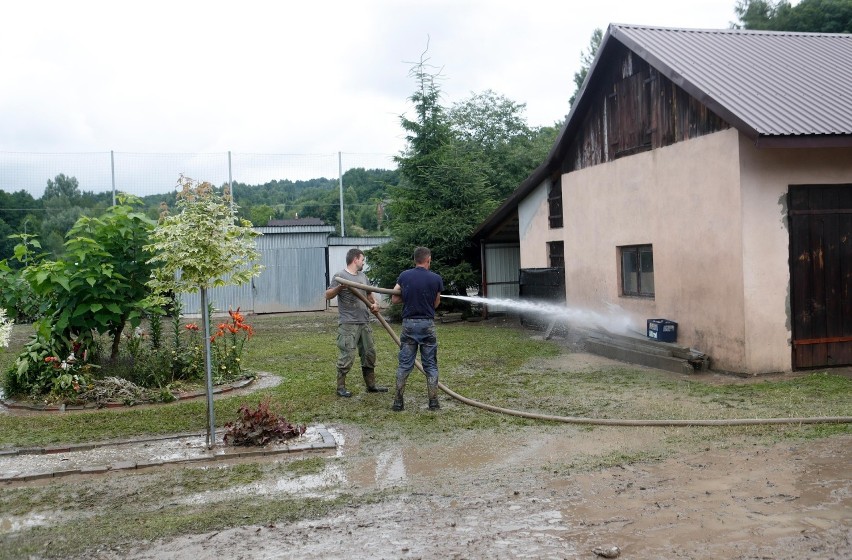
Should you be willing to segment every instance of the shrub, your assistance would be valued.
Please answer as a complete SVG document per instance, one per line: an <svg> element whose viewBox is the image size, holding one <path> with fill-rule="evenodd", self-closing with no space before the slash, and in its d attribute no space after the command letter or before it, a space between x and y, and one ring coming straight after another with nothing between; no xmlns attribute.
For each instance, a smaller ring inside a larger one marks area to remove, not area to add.
<svg viewBox="0 0 852 560"><path fill-rule="evenodd" d="M306 429L305 425L294 425L278 414L270 410L270 397L266 396L258 405L255 410L245 404L238 409L239 419L234 422L230 422L225 425L226 432L224 438L224 443L236 446L262 446L268 444L298 437L305 433Z"/></svg>

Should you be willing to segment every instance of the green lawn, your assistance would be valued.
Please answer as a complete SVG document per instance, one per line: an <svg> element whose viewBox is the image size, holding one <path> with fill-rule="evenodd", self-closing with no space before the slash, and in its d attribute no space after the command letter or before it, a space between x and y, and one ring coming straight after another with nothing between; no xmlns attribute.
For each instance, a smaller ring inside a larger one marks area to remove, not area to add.
<svg viewBox="0 0 852 560"><path fill-rule="evenodd" d="M570 373L561 371L555 358L568 351L557 342L536 339L536 333L499 320L439 324L439 361L442 383L464 396L499 406L562 416L655 419L852 416L852 380L826 372L817 372L790 380L718 385L703 383L698 376L677 375L617 365L597 371ZM538 422L489 412L453 402L443 395L444 409L436 414L425 411L426 393L424 376L416 369L409 379L404 413L391 412L391 393L366 394L358 367L350 375L351 400L335 396L336 316L335 312L252 316L247 319L255 328L255 336L246 344L245 362L247 369L271 373L283 378L278 386L243 396L220 398L214 403L217 426L236 419L238 406L246 402L254 404L267 394L272 397L273 406L291 422L303 424L352 424L369 433L395 434L437 438L445 431L471 429L510 429ZM206 431L206 404L203 400L97 411L19 415L0 413L0 447L18 447L103 440L130 436ZM378 350L377 376L380 384L392 385L396 364L396 346L378 323L374 329ZM17 326L11 347L0 355L0 365L7 368L26 337L28 326ZM850 431L848 424L805 427L806 432L816 434Z"/></svg>

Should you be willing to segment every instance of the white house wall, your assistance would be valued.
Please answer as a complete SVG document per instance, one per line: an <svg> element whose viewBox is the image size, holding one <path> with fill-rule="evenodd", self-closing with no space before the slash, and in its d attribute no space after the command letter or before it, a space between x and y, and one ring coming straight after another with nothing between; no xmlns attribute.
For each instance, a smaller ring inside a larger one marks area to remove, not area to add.
<svg viewBox="0 0 852 560"><path fill-rule="evenodd" d="M328 240L327 267L329 284L331 281L331 277L338 272L346 267L346 254L352 248L358 248L365 252L390 241L391 237L367 237L361 238L353 237L349 238L345 237L330 237ZM373 293L378 301L384 304L389 303L389 296L377 293ZM326 302L327 307L337 307L338 303L337 296ZM369 259L367 259L364 271L369 274Z"/></svg>
<svg viewBox="0 0 852 560"><path fill-rule="evenodd" d="M521 245L520 264L522 268L542 268L549 267L546 242L557 241L562 240L562 232L558 230L552 230L548 228L549 219L548 196L550 181L546 180L521 201L518 206L519 234Z"/></svg>

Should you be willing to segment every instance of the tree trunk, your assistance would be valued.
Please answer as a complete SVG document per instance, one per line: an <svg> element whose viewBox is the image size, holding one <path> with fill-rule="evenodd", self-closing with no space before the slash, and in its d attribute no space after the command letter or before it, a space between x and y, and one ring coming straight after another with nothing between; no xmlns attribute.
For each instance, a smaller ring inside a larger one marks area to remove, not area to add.
<svg viewBox="0 0 852 560"><path fill-rule="evenodd" d="M113 339L111 347L110 360L115 361L118 357L121 338L126 322L126 318L122 318L121 322L113 333Z"/></svg>

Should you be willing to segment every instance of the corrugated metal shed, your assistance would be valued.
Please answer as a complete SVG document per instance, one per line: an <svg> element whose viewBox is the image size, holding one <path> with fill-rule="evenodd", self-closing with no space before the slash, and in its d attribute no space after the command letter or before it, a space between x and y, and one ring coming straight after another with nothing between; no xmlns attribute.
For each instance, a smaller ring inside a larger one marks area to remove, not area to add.
<svg viewBox="0 0 852 560"><path fill-rule="evenodd" d="M261 255L261 261L265 268L262 273L248 284L211 289L207 297L219 314L239 307L243 312L263 313L325 310L326 306L324 294L327 276L327 242L329 234L334 232L334 227L319 225L279 226L254 227L261 235L256 238L257 247ZM184 314L200 314L200 295L196 294L181 294Z"/></svg>
<svg viewBox="0 0 852 560"><path fill-rule="evenodd" d="M717 114L751 137L834 135L852 135L852 35L738 30L697 30L612 24L609 30L610 35L636 53Z"/></svg>
<svg viewBox="0 0 852 560"><path fill-rule="evenodd" d="M492 243L484 245L482 257L484 286L483 294L490 299L517 299L519 295L520 247L517 243ZM506 312L505 306L489 305L488 312Z"/></svg>
<svg viewBox="0 0 852 560"><path fill-rule="evenodd" d="M328 238L328 265L329 283L333 274L345 267L346 259L346 254L350 248L358 248L365 252L369 249L384 244L391 240L391 237L372 236L368 237L346 237L332 236ZM328 302L329 307L337 307L337 299L336 297ZM365 271L369 272L369 259L365 267ZM377 299L381 301L384 296L376 294Z"/></svg>

